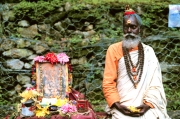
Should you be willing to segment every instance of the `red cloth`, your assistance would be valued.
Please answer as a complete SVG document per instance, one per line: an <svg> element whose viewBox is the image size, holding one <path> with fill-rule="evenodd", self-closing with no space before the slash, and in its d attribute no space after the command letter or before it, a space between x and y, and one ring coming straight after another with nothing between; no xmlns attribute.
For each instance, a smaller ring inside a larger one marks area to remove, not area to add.
<svg viewBox="0 0 180 119"><path fill-rule="evenodd" d="M135 12L133 11L128 11L130 12L126 12L125 11L124 16L126 15L135 14Z"/></svg>
<svg viewBox="0 0 180 119"><path fill-rule="evenodd" d="M63 117L59 115L54 115L49 118L50 119L70 119L67 117ZM23 117L23 119L48 119L44 117L37 118L39 117L33 116L35 117L25 117L27 118ZM21 117L17 117L16 119L21 119Z"/></svg>
<svg viewBox="0 0 180 119"><path fill-rule="evenodd" d="M96 116L94 112L90 109L90 110L89 114L85 115L78 113L80 114L72 115L70 119L96 119ZM68 116L64 117L63 117L59 115L53 115L49 118L41 117L40 118L36 117L37 116L24 118L22 119L69 119L69 117ZM21 119L20 115L19 117L15 118L17 119Z"/></svg>
<svg viewBox="0 0 180 119"><path fill-rule="evenodd" d="M71 119L96 119L96 116L94 112L90 109L90 113L87 115L78 114L76 115L71 116Z"/></svg>

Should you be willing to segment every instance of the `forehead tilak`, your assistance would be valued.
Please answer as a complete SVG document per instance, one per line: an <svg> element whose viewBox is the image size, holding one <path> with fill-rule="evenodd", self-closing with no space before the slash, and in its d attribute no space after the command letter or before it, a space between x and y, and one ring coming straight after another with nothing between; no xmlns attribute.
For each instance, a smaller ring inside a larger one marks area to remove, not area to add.
<svg viewBox="0 0 180 119"><path fill-rule="evenodd" d="M128 17L124 19L124 23L127 24L131 24L138 25L138 23L135 17L133 16L128 16Z"/></svg>
<svg viewBox="0 0 180 119"><path fill-rule="evenodd" d="M130 24L131 22L131 20L129 18L127 21L127 24Z"/></svg>

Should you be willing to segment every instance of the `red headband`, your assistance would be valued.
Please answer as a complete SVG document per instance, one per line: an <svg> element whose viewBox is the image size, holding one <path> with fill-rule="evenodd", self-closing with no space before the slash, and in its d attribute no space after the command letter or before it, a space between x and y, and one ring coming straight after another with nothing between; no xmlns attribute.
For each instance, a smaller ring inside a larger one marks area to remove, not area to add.
<svg viewBox="0 0 180 119"><path fill-rule="evenodd" d="M135 11L129 8L129 5L126 5L125 12L124 11L124 16L127 15L135 14Z"/></svg>
<svg viewBox="0 0 180 119"><path fill-rule="evenodd" d="M124 16L127 15L135 14L135 12L133 11L126 11L128 12L124 12Z"/></svg>

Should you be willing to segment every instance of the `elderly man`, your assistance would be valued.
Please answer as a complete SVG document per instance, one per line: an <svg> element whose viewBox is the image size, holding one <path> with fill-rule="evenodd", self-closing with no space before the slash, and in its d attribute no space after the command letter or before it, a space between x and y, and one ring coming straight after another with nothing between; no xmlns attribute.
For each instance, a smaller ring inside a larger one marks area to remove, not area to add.
<svg viewBox="0 0 180 119"><path fill-rule="evenodd" d="M150 46L146 45L141 42L141 38L139 35L140 31L140 27L142 23L141 19L132 9L126 8L123 19L123 25L124 39L120 42L110 45L107 51L106 57L104 74L103 83L103 90L104 96L108 104L106 108L106 112L113 115L112 116L113 119L170 119L168 115L167 116L166 105L167 103L162 82L162 78L161 71L157 57L155 55L154 50Z"/></svg>

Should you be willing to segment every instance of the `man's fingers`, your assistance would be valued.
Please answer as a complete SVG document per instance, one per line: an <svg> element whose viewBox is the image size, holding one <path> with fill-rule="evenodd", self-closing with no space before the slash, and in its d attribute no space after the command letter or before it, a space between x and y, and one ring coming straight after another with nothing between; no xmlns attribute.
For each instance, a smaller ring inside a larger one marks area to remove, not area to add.
<svg viewBox="0 0 180 119"><path fill-rule="evenodd" d="M134 114L130 116L134 117L140 117L142 115L138 114Z"/></svg>

